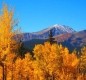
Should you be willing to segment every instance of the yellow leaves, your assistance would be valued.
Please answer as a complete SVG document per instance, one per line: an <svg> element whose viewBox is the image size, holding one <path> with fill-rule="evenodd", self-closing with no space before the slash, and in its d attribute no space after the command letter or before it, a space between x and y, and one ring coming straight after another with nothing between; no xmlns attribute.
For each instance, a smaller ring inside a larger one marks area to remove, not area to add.
<svg viewBox="0 0 86 80"><path fill-rule="evenodd" d="M63 52L66 57L69 53L69 52L68 48L64 48Z"/></svg>
<svg viewBox="0 0 86 80"><path fill-rule="evenodd" d="M32 57L30 54L31 53L27 53L26 55L25 53L25 60L26 60L30 61Z"/></svg>
<svg viewBox="0 0 86 80"><path fill-rule="evenodd" d="M74 59L74 61L72 63L72 67L76 67L78 65L79 61L78 59Z"/></svg>
<svg viewBox="0 0 86 80"><path fill-rule="evenodd" d="M11 26L12 26L13 18L13 12L8 10L7 6L5 5L4 4L2 15L2 19L4 23L7 28L11 28L9 30L13 27L8 27Z"/></svg>
<svg viewBox="0 0 86 80"><path fill-rule="evenodd" d="M86 70L86 48L84 47L81 52L82 54L82 55L79 61L76 54L74 54L74 52L70 54L68 48L65 47L65 48L60 44L61 45L56 44L52 44L52 46L49 42L45 42L42 46L42 44L35 45L35 47L33 51L34 55L33 58L30 54L30 53L25 54L25 58L21 59L18 55L17 57L14 53L15 48L17 51L18 45L17 47L16 41L15 41L12 39L14 34L15 34L13 31L13 22L14 24L13 17L13 12L8 10L7 6L4 6L2 14L0 16L0 62L5 63L4 64L6 69L5 72L7 75L7 80L21 80L19 79L26 80L50 80L48 79L55 80L75 80L75 76L77 76L77 79L76 80L84 79L83 76L82 76L78 73L81 77L78 77L79 76L74 73L78 72L77 69L77 68L80 64L80 68L84 68L82 69ZM2 72L3 68L4 67L0 67L0 80L2 80L3 75L1 75L3 71ZM15 45L16 43L16 47ZM0 64L1 66L1 63Z"/></svg>
<svg viewBox="0 0 86 80"><path fill-rule="evenodd" d="M29 77L27 78L33 78L33 72L34 68L33 67L33 62L35 61L33 61L31 56L30 53L26 53L28 54L25 54L25 58L23 59L18 59L21 61L17 63L19 63L20 70L19 70L23 76L23 78ZM17 66L17 65L16 64L16 66ZM17 67L17 69L18 69L18 68Z"/></svg>
<svg viewBox="0 0 86 80"><path fill-rule="evenodd" d="M37 45L36 45L34 49L34 52L35 56L41 56L42 46L41 44Z"/></svg>
<svg viewBox="0 0 86 80"><path fill-rule="evenodd" d="M3 32L5 35L10 36L13 34L11 32L13 27L12 25L13 21L12 19L13 17L12 18L13 14L12 11L8 11L8 9L6 5L3 7L3 12L1 16L0 26L1 30L3 29ZM1 31L1 32L2 32L2 31Z"/></svg>
<svg viewBox="0 0 86 80"><path fill-rule="evenodd" d="M53 44L52 45L48 43L43 44L45 45L36 45L33 52L34 52L34 57L31 56L30 53L25 54L25 58L22 59L18 57L16 59L14 64L13 59L14 59L16 55L12 54L11 53L6 56L6 60L7 72L8 73L7 78L8 80L11 79L12 79L12 75L13 75L13 79L18 80L20 79L25 80L29 79L32 80L44 80L48 79L47 80L52 78L53 79L58 80L62 79L63 80L70 80L75 78L76 75L77 77L78 80L82 78L78 77L79 76L75 74L77 73L77 68L79 61L79 60L76 55L76 54L73 53L69 54L69 52L67 48L63 48L61 45Z"/></svg>
<svg viewBox="0 0 86 80"><path fill-rule="evenodd" d="M73 54L68 54L68 53L64 55L63 60L64 66L71 67L77 67L78 65L79 60L78 59L75 54L71 53Z"/></svg>
<svg viewBox="0 0 86 80"><path fill-rule="evenodd" d="M16 56L14 53L9 53L6 57L5 61L8 61L13 62L13 61Z"/></svg>
<svg viewBox="0 0 86 80"><path fill-rule="evenodd" d="M1 13L0 16L0 60L4 60L3 59L5 60L5 55L6 57L9 53L10 56L10 53L14 53L14 51L15 49L17 53L17 51L18 45L16 43L18 42L13 40L13 36L15 35L13 30L14 26L13 13L13 11L8 9L7 5L4 5L2 11L3 12L0 12Z"/></svg>
<svg viewBox="0 0 86 80"><path fill-rule="evenodd" d="M53 75L53 74L57 69L58 71L58 66L63 63L59 63L62 62L60 60L62 56L62 52L61 54L62 51L59 50L62 50L62 46L60 44L60 46L56 44L52 44L52 46L49 42L45 42L47 43L44 43L44 45L40 45L42 44L35 46L33 53L34 51L35 54L34 55L36 59L36 70L37 68L36 73L40 72L40 70L44 73L43 74L47 75L48 72L49 75ZM42 73L38 74L41 75Z"/></svg>
<svg viewBox="0 0 86 80"><path fill-rule="evenodd" d="M11 45L11 42L12 42L13 32L12 32L13 26L12 26L13 20L12 20L13 14L12 11L9 11L6 5L5 4L2 11L2 14L0 15L0 48L2 48L0 49L0 52L2 52L0 53L1 56L2 56L3 59L4 55L6 55L7 52L9 52L7 51L8 47ZM1 53L2 53L2 54Z"/></svg>
<svg viewBox="0 0 86 80"><path fill-rule="evenodd" d="M81 50L81 54L82 54L80 58L79 65L79 67L81 71L82 72L86 71L86 47L83 47Z"/></svg>

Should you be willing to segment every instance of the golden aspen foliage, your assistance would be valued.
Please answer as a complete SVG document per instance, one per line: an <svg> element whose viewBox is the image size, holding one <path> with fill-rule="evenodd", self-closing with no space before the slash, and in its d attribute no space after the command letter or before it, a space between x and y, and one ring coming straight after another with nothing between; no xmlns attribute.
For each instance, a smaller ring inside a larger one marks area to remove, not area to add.
<svg viewBox="0 0 86 80"><path fill-rule="evenodd" d="M3 74L2 78L5 79L10 80L11 78L10 79L11 73L11 69L13 68L11 68L13 64L13 60L15 56L14 55L15 51L17 51L18 47L16 39L15 41L14 38L13 38L15 34L14 27L15 23L13 19L13 11L8 9L7 5L4 5L1 12L0 13L0 68L1 66L3 71L0 73ZM8 76L9 74L9 78Z"/></svg>
<svg viewBox="0 0 86 80"><path fill-rule="evenodd" d="M76 55L77 54L72 53L69 53L69 51L66 47L64 50L63 58L64 66L71 67L77 67L78 65L79 60L78 59Z"/></svg>
<svg viewBox="0 0 86 80"><path fill-rule="evenodd" d="M81 54L82 54L80 58L79 66L80 70L82 73L86 73L86 47L83 47L81 50Z"/></svg>
<svg viewBox="0 0 86 80"><path fill-rule="evenodd" d="M31 53L22 54L23 52L23 46L22 46L20 51L21 56L15 54L18 54L18 49L22 44L22 43L18 46L17 42L14 37L16 32L13 30L14 28L15 21L13 19L13 12L12 10L8 10L8 8L5 4L0 15L0 80L86 80L86 47L85 47L81 50L81 54L82 54L80 58L76 56L77 52L75 51L74 50L71 54L68 49L69 48L64 47L60 44L51 44L48 42L43 43L45 44L39 44L35 45L34 49L33 50L33 55L31 55ZM22 35L18 36L17 34L17 38L18 42L20 37L21 38ZM22 57L23 56L25 57Z"/></svg>
<svg viewBox="0 0 86 80"><path fill-rule="evenodd" d="M42 71L39 71L38 70L38 74L37 75L41 77L42 74L42 78L44 75L46 80L46 78L52 79L50 78L55 78L55 77L57 73L55 72L59 72L58 71L62 64L62 49L63 49L61 45L60 46L56 44L52 44L52 46L49 42L45 42L47 43L43 43L45 44L43 45L40 44L35 46L34 51L34 56L36 59L36 66L40 69L37 69ZM39 72L40 72L42 73L40 74L39 74ZM37 73L37 71L35 72Z"/></svg>
<svg viewBox="0 0 86 80"><path fill-rule="evenodd" d="M20 57L17 57L17 58L16 60L15 63L13 63L12 71L11 71L11 69L10 69L11 75L10 78L8 80L10 79L19 80L21 79L21 80L29 80L29 79L34 80L34 74L33 73L34 73L34 68L33 68L33 60L31 56L29 53L25 54L25 58L22 59ZM13 72L13 73L12 72Z"/></svg>
<svg viewBox="0 0 86 80"><path fill-rule="evenodd" d="M68 80L72 79L71 80L75 78L77 73L77 69L79 61L77 57L74 53L69 53L69 52L68 48L64 48L63 53L63 65L61 66L62 68L62 72L59 73L62 74L61 79L64 80L64 79ZM74 74L74 75L73 76L73 74Z"/></svg>
<svg viewBox="0 0 86 80"><path fill-rule="evenodd" d="M14 73L14 60L16 56L14 53L9 53L9 55L7 55L5 60L4 64L6 68L6 74L7 78L5 79L10 80L12 80Z"/></svg>
<svg viewBox="0 0 86 80"><path fill-rule="evenodd" d="M70 80L77 79L78 77L78 71L79 59L78 59L76 54L75 52L69 53L69 52L68 48L61 46L63 45L53 44L52 45L48 42L45 42L44 45L40 44L35 46L34 50L33 53L34 51L34 56L36 60L35 61L34 65L35 67L34 72L35 70L35 78L38 78L40 80L58 80L56 79L61 80Z"/></svg>
<svg viewBox="0 0 86 80"><path fill-rule="evenodd" d="M23 62L21 58L17 58L17 60L15 62L14 66L15 66L14 71L15 75L14 73L14 80L20 80L22 77L23 63Z"/></svg>
<svg viewBox="0 0 86 80"><path fill-rule="evenodd" d="M31 57L30 53L26 53L28 54L25 54L25 58L23 59L24 67L23 65L24 69L24 70L23 74L25 78L25 80L34 79L34 72L33 61L34 63L32 56Z"/></svg>
<svg viewBox="0 0 86 80"><path fill-rule="evenodd" d="M0 17L0 58L2 58L11 51L13 51L16 41L14 40L13 39L14 34L15 35L13 31L14 27L13 13L13 11L12 10L8 10L8 7L5 5L4 4ZM17 45L15 48L17 49ZM8 49L8 50L7 51L7 49Z"/></svg>

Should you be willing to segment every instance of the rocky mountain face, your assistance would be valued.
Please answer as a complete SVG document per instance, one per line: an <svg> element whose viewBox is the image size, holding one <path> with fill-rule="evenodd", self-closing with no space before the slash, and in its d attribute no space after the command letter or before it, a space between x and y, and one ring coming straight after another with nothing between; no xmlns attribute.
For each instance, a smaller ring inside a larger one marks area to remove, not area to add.
<svg viewBox="0 0 86 80"><path fill-rule="evenodd" d="M47 42L47 40L49 37L49 31L52 30L52 34L55 39L56 42L57 40L57 43L60 43L64 46L68 47L70 51L73 51L74 49L79 50L84 46L86 46L86 30L81 31L77 32L68 26L62 25L56 25L58 24L54 25L50 27L40 31L31 33L23 33L23 37L22 38L25 48L32 50L33 50L34 46L37 44L43 44L46 40Z"/></svg>
<svg viewBox="0 0 86 80"><path fill-rule="evenodd" d="M86 30L81 31L72 33L59 34L61 35L54 36L55 40L56 42L57 40L57 43L61 44L66 47L68 47L68 48L71 52L75 49L78 51L79 50L84 46L86 46ZM25 41L24 40L24 44L27 49L29 49L33 50L34 46L37 44L42 44L48 40L45 39L31 39L33 40ZM28 45L29 45L29 46L28 47Z"/></svg>
<svg viewBox="0 0 86 80"><path fill-rule="evenodd" d="M59 36L56 38L54 38L58 41L59 38L59 42L64 46L68 47L70 50L70 51L75 50L73 49L79 50L84 46L86 46L86 30L82 30L84 31L80 31L72 34L67 34L60 36ZM64 36L66 37L61 37ZM63 38L63 39L62 40L62 38Z"/></svg>
<svg viewBox="0 0 86 80"><path fill-rule="evenodd" d="M48 39L49 35L49 31L52 30L53 36L56 36L62 34L70 33L74 33L76 31L74 30L68 26L62 25L55 24L57 25L50 26L50 27L40 31L31 33L23 33L23 37L22 40L25 41L31 40L34 39Z"/></svg>

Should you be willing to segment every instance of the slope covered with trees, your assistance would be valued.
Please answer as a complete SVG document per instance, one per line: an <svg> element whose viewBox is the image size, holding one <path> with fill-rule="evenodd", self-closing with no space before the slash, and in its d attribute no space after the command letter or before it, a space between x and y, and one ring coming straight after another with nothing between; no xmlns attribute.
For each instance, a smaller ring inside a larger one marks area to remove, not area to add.
<svg viewBox="0 0 86 80"><path fill-rule="evenodd" d="M15 35L15 31L13 29L14 24L13 16L13 12L9 10L8 10L7 6L4 6L1 14L0 15L0 80L86 80L86 47L84 47L81 51L82 55L78 57L77 57L76 53L77 55L76 51L74 51L71 53L70 54L68 48L61 46L63 45L54 44L56 43L51 44L51 42L45 42L44 44L40 44L36 45L35 46L33 50L33 54L32 56L29 52L22 56L21 57L22 50L21 45L19 41L20 41L19 39L15 40L13 36Z"/></svg>

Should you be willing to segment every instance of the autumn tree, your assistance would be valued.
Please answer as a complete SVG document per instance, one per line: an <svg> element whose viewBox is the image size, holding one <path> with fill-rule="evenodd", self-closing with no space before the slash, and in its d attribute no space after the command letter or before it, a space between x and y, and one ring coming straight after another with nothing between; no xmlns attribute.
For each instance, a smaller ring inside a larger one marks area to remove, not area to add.
<svg viewBox="0 0 86 80"><path fill-rule="evenodd" d="M62 49L63 49L61 45L60 46L56 44L52 44L52 46L49 42L45 42L47 43L43 43L45 44L43 45L40 44L35 46L34 51L34 56L36 59L35 63L36 71L35 69L36 73L35 75L36 77L37 78L40 80L42 79L43 80L54 80L56 78L59 71L61 67L63 62L62 59Z"/></svg>
<svg viewBox="0 0 86 80"><path fill-rule="evenodd" d="M15 47L16 42L13 38L14 34L15 36L14 28L14 24L13 15L13 11L12 10L8 10L7 6L5 4L4 6L1 13L0 18L0 59L2 59L6 56L5 55L9 53L9 51L14 51L12 50L16 48L17 50L17 47Z"/></svg>
<svg viewBox="0 0 86 80"><path fill-rule="evenodd" d="M19 57L18 56L16 60L14 64L13 62L13 68L11 63L11 67L10 65L8 72L9 70L8 74L9 72L8 76L9 74L8 78L10 78L7 80L11 79L9 80L36 80L34 78L34 74L33 61L34 63L32 56L31 57L30 53L26 53L28 54L25 54L25 58L22 59Z"/></svg>
<svg viewBox="0 0 86 80"><path fill-rule="evenodd" d="M18 46L17 45L17 41L15 41L13 37L15 34L14 28L15 22L13 19L13 11L8 9L7 5L4 5L2 11L1 13L0 11L0 64L3 68L3 80L7 78L5 78L6 76L6 72L4 73L6 65L5 64L5 60L7 55L11 53L14 53L14 51L17 51Z"/></svg>
<svg viewBox="0 0 86 80"><path fill-rule="evenodd" d="M64 79L70 80L71 79L75 79L77 75L76 75L78 72L78 68L79 60L76 55L75 52L69 53L69 50L66 48L64 48L63 53L63 60L62 71L62 75Z"/></svg>
<svg viewBox="0 0 86 80"><path fill-rule="evenodd" d="M52 33L52 31L50 31L50 38L49 36L50 42L46 42L43 44L39 44L35 45L33 52L34 53L33 57L30 53L23 54L24 47L21 41L21 39L22 35L17 34L18 33L14 31L15 20L14 22L13 17L13 12L12 10L8 10L8 8L5 4L0 15L0 80L86 80L86 74L85 76L86 70L86 47L85 47L81 50L81 54L82 54L80 58L77 57L76 52L77 51L73 51L71 54L68 49L69 48L64 47L60 44L61 45L57 44L54 43L54 39ZM80 72L77 71L80 70ZM84 72L84 77L83 75ZM16 35L16 38L15 36ZM23 57L24 56L26 57Z"/></svg>
<svg viewBox="0 0 86 80"><path fill-rule="evenodd" d="M83 47L81 50L81 54L82 54L80 58L79 67L80 72L84 74L86 74L86 47Z"/></svg>

